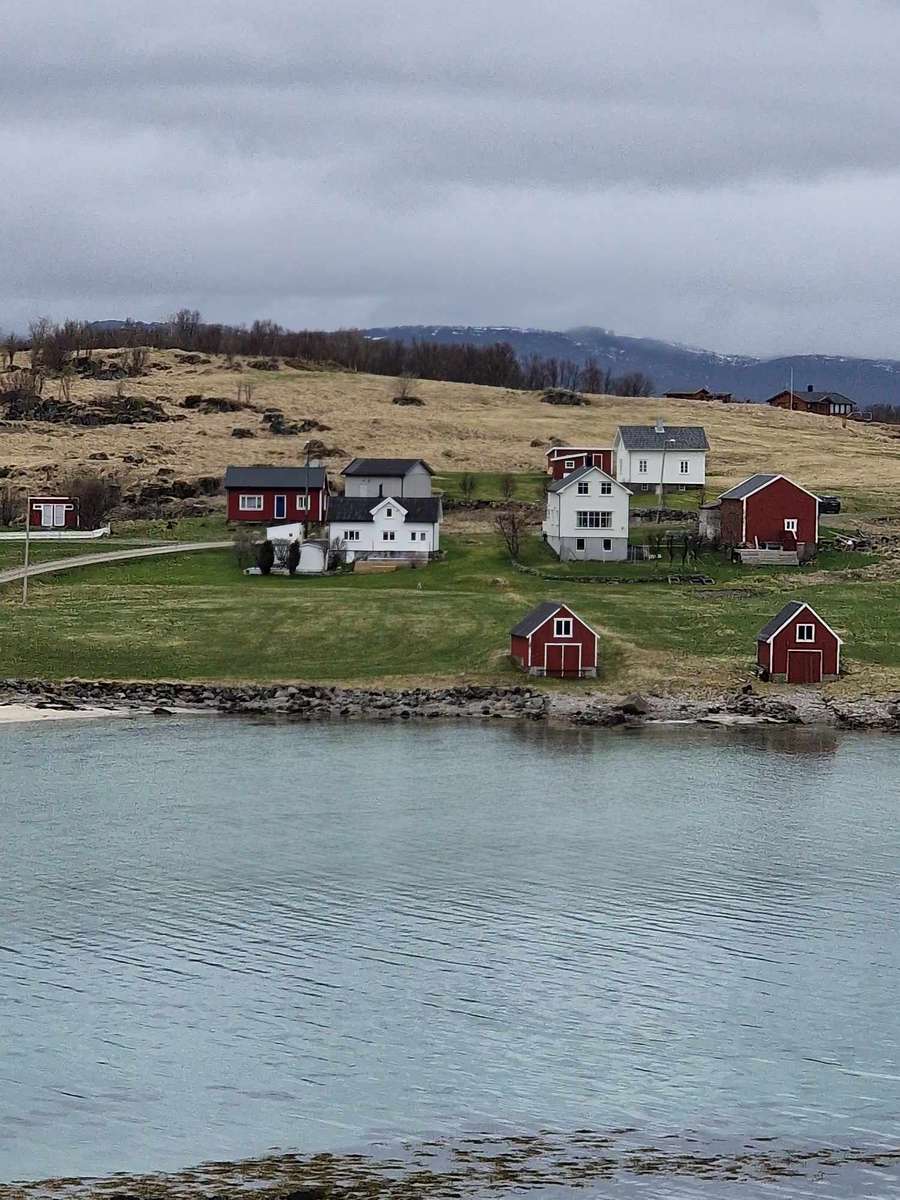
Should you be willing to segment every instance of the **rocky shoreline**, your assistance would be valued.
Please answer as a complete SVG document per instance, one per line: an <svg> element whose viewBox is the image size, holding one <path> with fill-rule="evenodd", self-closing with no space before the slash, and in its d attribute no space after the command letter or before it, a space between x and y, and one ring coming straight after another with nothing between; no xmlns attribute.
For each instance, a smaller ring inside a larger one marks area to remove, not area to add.
<svg viewBox="0 0 900 1200"><path fill-rule="evenodd" d="M515 719L582 727L635 727L664 723L723 725L760 724L829 726L833 728L900 732L900 695L839 700L812 689L784 690L775 695L754 690L749 684L737 691L704 697L545 691L526 686L505 687L466 685L445 688L375 689L295 685L222 685L169 682L137 683L0 679L0 705L62 712L136 712L163 716L187 712L289 719L294 721L353 720L413 721L459 719Z"/></svg>

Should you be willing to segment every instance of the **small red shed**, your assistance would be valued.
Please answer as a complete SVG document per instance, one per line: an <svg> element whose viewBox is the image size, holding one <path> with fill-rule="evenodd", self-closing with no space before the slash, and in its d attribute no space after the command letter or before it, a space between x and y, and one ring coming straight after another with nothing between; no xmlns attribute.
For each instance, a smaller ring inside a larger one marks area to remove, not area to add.
<svg viewBox="0 0 900 1200"><path fill-rule="evenodd" d="M547 472L554 480L558 480L585 466L596 466L611 476L613 472L613 452L611 447L578 448L574 447L553 447L546 452Z"/></svg>
<svg viewBox="0 0 900 1200"><path fill-rule="evenodd" d="M567 606L559 602L548 601L538 605L511 630L511 658L523 669L532 675L574 678L596 676L598 659L598 636L594 630Z"/></svg>
<svg viewBox="0 0 900 1200"><path fill-rule="evenodd" d="M719 501L721 539L726 545L799 550L801 559L812 555L818 542L818 523L819 501L817 496L780 474L755 474L721 495Z"/></svg>
<svg viewBox="0 0 900 1200"><path fill-rule="evenodd" d="M30 498L29 524L33 530L76 530L80 528L80 520L77 502L72 497L48 496L35 496Z"/></svg>
<svg viewBox="0 0 900 1200"><path fill-rule="evenodd" d="M328 482L325 467L244 467L228 466L224 478L224 487L227 497L227 520L235 522L250 522L260 524L292 523L319 524L327 518Z"/></svg>
<svg viewBox="0 0 900 1200"><path fill-rule="evenodd" d="M835 679L839 675L842 640L806 602L791 601L760 632L757 638L757 662L759 670L775 681L802 684L813 684Z"/></svg>

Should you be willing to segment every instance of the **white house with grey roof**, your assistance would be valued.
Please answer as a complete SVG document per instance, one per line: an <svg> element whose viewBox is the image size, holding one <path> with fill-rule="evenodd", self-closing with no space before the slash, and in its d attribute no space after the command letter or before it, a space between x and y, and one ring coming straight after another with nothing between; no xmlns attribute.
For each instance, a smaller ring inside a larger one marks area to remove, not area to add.
<svg viewBox="0 0 900 1200"><path fill-rule="evenodd" d="M706 481L706 462L709 446L705 431L702 427L667 426L660 420L653 426L619 426L613 444L616 479L633 491L685 490L705 487Z"/></svg>
<svg viewBox="0 0 900 1200"><path fill-rule="evenodd" d="M629 489L597 466L585 466L552 483L547 491L546 514L542 529L544 539L562 561L584 560L623 561L628 555L629 508L631 493Z"/></svg>
<svg viewBox="0 0 900 1200"><path fill-rule="evenodd" d="M432 483L433 469L422 459L408 459L355 458L343 470L345 496L351 497L430 497L432 493Z"/></svg>
<svg viewBox="0 0 900 1200"><path fill-rule="evenodd" d="M369 497L344 495L332 497L329 507L328 540L346 562L367 558L384 559L418 559L432 557L440 549L440 526L442 518L442 505L440 496Z"/></svg>

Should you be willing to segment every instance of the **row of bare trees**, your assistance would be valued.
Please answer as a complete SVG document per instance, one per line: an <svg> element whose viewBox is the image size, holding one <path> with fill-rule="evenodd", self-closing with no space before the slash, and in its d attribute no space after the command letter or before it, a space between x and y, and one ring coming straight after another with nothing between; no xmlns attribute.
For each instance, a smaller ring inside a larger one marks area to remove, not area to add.
<svg viewBox="0 0 900 1200"><path fill-rule="evenodd" d="M587 392L637 396L652 394L652 380L637 371L617 377L590 358L582 365L558 358L533 355L524 363L510 344L502 341L485 346L367 338L360 330L322 331L291 331L270 320L257 320L247 327L204 322L198 310L182 309L166 321L151 325L130 321L111 327L73 320L57 323L43 317L31 323L27 341L10 334L0 338L0 347L11 367L18 351L29 349L32 367L59 376L78 358L90 357L96 349L125 349L124 366L127 373L138 375L145 369L148 353L155 349L173 349L204 354L292 359L376 374L534 390L565 386Z"/></svg>

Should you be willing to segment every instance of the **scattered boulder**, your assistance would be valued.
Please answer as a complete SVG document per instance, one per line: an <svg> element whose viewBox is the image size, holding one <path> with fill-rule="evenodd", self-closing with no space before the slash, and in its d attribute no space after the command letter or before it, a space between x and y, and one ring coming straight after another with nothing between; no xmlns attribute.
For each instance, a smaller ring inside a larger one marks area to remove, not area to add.
<svg viewBox="0 0 900 1200"><path fill-rule="evenodd" d="M530 447L535 448L539 448L544 446L545 442L539 438L535 438L530 441Z"/></svg>
<svg viewBox="0 0 900 1200"><path fill-rule="evenodd" d="M628 716L645 716L651 711L650 706L643 696L637 693L629 696L619 704L615 706L617 711Z"/></svg>
<svg viewBox="0 0 900 1200"><path fill-rule="evenodd" d="M110 457L108 453L100 451L87 455L88 459L92 461L109 461Z"/></svg>
<svg viewBox="0 0 900 1200"><path fill-rule="evenodd" d="M206 397L201 394L192 394L186 396L182 402L181 406L186 409L199 411L205 413L227 413L240 411L252 406L248 405L242 401L221 397Z"/></svg>
<svg viewBox="0 0 900 1200"><path fill-rule="evenodd" d="M175 356L178 361L183 364L188 365L209 364L213 360L200 354L190 352L186 353L176 352Z"/></svg>
<svg viewBox="0 0 900 1200"><path fill-rule="evenodd" d="M248 366L252 369L266 371L279 371L281 368L281 361L277 358L260 358L249 361Z"/></svg>
<svg viewBox="0 0 900 1200"><path fill-rule="evenodd" d="M245 439L255 438L256 434L253 430L246 427L234 427L231 432L232 438Z"/></svg>
<svg viewBox="0 0 900 1200"><path fill-rule="evenodd" d="M547 388L543 393L541 398L544 403L561 406L590 406L590 400L575 390L561 387Z"/></svg>
<svg viewBox="0 0 900 1200"><path fill-rule="evenodd" d="M422 407L425 403L421 398L410 395L404 396L397 396L392 399L392 404L399 406L411 406Z"/></svg>

